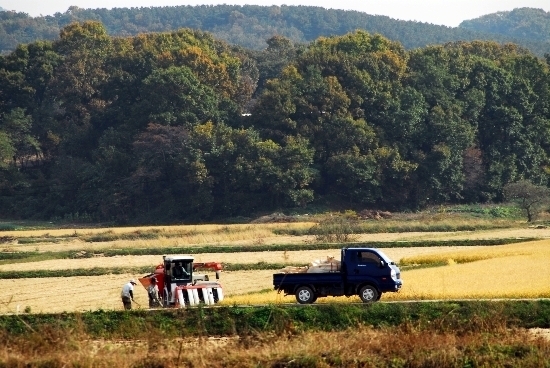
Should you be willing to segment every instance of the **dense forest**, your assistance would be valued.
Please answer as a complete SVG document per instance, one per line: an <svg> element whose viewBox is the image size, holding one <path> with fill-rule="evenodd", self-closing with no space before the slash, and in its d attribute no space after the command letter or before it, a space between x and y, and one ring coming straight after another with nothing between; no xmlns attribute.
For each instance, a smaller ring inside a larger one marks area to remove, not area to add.
<svg viewBox="0 0 550 368"><path fill-rule="evenodd" d="M358 30L364 30L372 34L378 33L391 40L400 42L407 50L451 42L481 40L503 43L511 42L521 45L540 57L550 52L550 14L538 9L525 8L499 13L463 23L460 27L454 28L418 22L396 20L385 16L375 16L360 12L339 10L308 6L270 6L204 5L200 6L184 6L139 8L83 9L73 6L64 13L57 13L53 16L31 17L24 13L10 12L0 12L0 52L13 51L18 44L44 40L57 40L61 29L73 22L81 22L89 20L100 21L111 36L130 36L142 33L175 31L181 28L191 28L211 33L215 38L251 49L261 50L267 47L265 40L277 35L283 36L295 43L309 43L320 37L341 35Z"/></svg>
<svg viewBox="0 0 550 368"><path fill-rule="evenodd" d="M499 201L505 184L525 178L538 185L547 185L550 172L550 56L543 59L516 45L484 41L458 42L407 50L401 43L360 30L340 36L322 37L303 46L281 36L268 38L264 51L246 49L217 40L209 33L188 29L123 37L111 37L101 22L89 21L67 25L55 41L37 41L20 45L12 52L0 58L0 203L3 217L129 222L204 221L288 208L298 208L319 202L344 204L347 208L416 209L432 204Z"/></svg>

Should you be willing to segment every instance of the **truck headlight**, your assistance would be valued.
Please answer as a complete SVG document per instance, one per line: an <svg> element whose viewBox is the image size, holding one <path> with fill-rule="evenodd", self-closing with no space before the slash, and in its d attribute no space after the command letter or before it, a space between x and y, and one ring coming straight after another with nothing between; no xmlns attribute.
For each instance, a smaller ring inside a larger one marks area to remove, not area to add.
<svg viewBox="0 0 550 368"><path fill-rule="evenodd" d="M397 281L397 276L396 271L392 269L391 272L391 276L392 280Z"/></svg>

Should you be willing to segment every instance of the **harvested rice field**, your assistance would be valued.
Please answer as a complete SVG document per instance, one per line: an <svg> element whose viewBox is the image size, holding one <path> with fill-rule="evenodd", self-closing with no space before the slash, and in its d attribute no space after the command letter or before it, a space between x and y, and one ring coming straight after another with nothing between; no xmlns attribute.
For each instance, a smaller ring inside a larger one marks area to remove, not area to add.
<svg viewBox="0 0 550 368"><path fill-rule="evenodd" d="M2 281L8 291L0 303L0 313L10 313L24 310L28 305L32 312L57 313L67 311L85 311L99 309L121 309L120 289L129 279L144 276L139 274L124 274L118 275L13 279ZM265 302L294 302L292 297L283 298L274 291L267 293L266 289L272 289L272 270L262 270L258 271L225 271L221 273L221 281L229 303L251 303L255 297L249 294L262 291L262 298L269 297ZM53 270L104 267L128 267L151 266L151 270L161 260L161 256L117 256L79 259L68 259L0 265L0 271L5 272L14 271ZM199 262L216 260L225 263L250 263L265 262L280 263L287 262L307 264L315 259L324 259L330 255L339 256L339 249L303 251L240 253L213 253L197 255L195 259ZM435 254L472 247L430 247L426 248L398 248L384 250L395 261L405 257ZM145 290L140 285L136 285L135 299L143 307L147 307L147 298ZM482 249L486 247L474 247Z"/></svg>
<svg viewBox="0 0 550 368"><path fill-rule="evenodd" d="M384 294L382 300L448 299L457 298L541 298L550 296L550 268L546 266L550 259L550 240L495 246L390 248L383 249L394 261L408 265L438 263L438 267L402 270L404 286L400 292ZM25 232L26 236L45 238L33 244L2 243L0 251L8 252L12 251L55 252L86 249L95 251L116 248L143 248L209 245L246 245L251 246L267 244L308 244L315 240L310 236L274 236L272 228L311 226L311 222L305 224L219 225L106 229L40 230ZM26 309L34 313L50 313L80 311L121 309L120 288L131 278L139 278L144 274L110 274L102 276L91 276L9 279L1 281L6 287L0 301L0 313L21 313ZM253 304L287 302L294 303L293 296L285 297L272 290L272 270L252 271L224 271L220 277L226 297L225 304ZM162 256L144 255L48 260L29 262L17 262L1 261L0 272L19 272L43 270L64 270L102 268L154 267L161 262ZM363 234L356 241L413 241L512 238L550 238L550 229L518 228L513 229L455 232L423 232ZM311 261L332 256L339 258L339 249L319 250L224 253L207 253L194 255L197 262L216 261L228 264L283 263L307 265ZM85 242L79 239L68 238L52 241L48 237L61 236L76 233L95 234L140 231L187 232L187 235L146 240L121 240L97 242ZM135 298L143 309L147 306L146 290L137 284ZM318 302L343 302L358 301L357 298L321 298ZM21 236L22 232L1 232L2 237Z"/></svg>
<svg viewBox="0 0 550 368"><path fill-rule="evenodd" d="M305 244L315 242L315 236L297 236L273 235L273 229L290 229L311 227L311 223L294 224L231 225L226 226L214 225L181 226L172 228L160 227L99 229L59 230L7 231L0 232L1 236L5 238L16 237L32 237L40 239L31 243L13 241L0 244L0 251L24 251L53 252L83 250L98 252L109 249L170 247L189 247L205 245L221 246L230 245L244 245L249 246L275 244ZM550 228L515 228L511 229L484 230L452 232L407 232L363 234L357 236L356 241L363 242L370 241L374 242L385 241L423 241L479 239L520 238L550 238ZM146 230L155 229L161 231L160 236L156 239L116 240L112 241L88 242L72 237L51 239L48 237L76 235L80 236L106 233L120 234ZM162 232L173 235L167 236L162 236ZM175 236L174 233L188 234Z"/></svg>
<svg viewBox="0 0 550 368"><path fill-rule="evenodd" d="M250 236L256 234L267 233L272 234L271 229L286 228L296 229L310 227L315 224L312 222L301 222L297 223L283 223L261 224L240 224L218 225L182 225L160 226L122 227L90 228L76 229L51 229L29 230L22 230L2 231L2 236L7 237L11 236L42 237L52 236L53 237L70 236L89 235L109 233L116 234L126 234L136 232L144 232L153 231L161 233L183 233L189 236L201 234L208 236L216 234L233 234L246 233Z"/></svg>
<svg viewBox="0 0 550 368"><path fill-rule="evenodd" d="M162 263L162 256L152 255L144 256L127 256L99 257L75 259L62 259L32 262L6 264L0 265L0 272L42 270L56 270L85 269L101 267L137 267L150 266L152 271L157 264ZM225 263L239 263L243 264L263 262L270 263L301 263L305 265L314 260L325 259L329 256L340 257L340 249L332 249L330 250L284 251L258 252L218 253L206 253L195 255L195 262L206 262L213 261ZM383 249L385 253L397 263L403 258L419 255L439 254L443 251L479 248L485 247L468 247L455 246L451 247L402 248Z"/></svg>
<svg viewBox="0 0 550 368"><path fill-rule="evenodd" d="M87 311L101 309L105 310L122 309L122 305L120 297L120 292L123 285L133 278L137 278L144 275L123 274L116 275L72 277L38 278L2 280L5 292L0 303L0 313L11 313L22 312L29 306L32 313L55 313L81 311ZM221 281L224 291L228 295L234 295L245 294L270 287L272 271L268 270L262 271L250 271L228 272L223 273ZM148 308L148 302L146 290L139 283L135 287L135 300L140 306L134 305L134 308Z"/></svg>
<svg viewBox="0 0 550 368"><path fill-rule="evenodd" d="M421 255L421 252L400 259L408 264L423 263L429 267L417 269L402 270L401 277L404 284L402 290L397 293L385 293L381 301L414 300L461 299L538 298L550 298L550 268L548 264L550 260L550 240L495 246L479 247L458 247L454 250L440 248L434 253ZM282 298L272 293L260 293L232 297L232 301L239 304L275 303ZM321 298L316 302L338 302L359 301L356 297L349 298ZM443 260L445 265L430 268L429 264L440 264ZM283 301L294 302L293 297L286 297ZM412 248L411 252L420 251L424 248ZM391 254L388 248L387 255Z"/></svg>

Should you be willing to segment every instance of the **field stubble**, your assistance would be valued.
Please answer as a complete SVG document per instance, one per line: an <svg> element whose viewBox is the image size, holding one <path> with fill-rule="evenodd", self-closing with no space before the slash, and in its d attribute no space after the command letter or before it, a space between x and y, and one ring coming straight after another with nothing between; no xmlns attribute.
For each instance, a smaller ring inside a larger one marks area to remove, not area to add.
<svg viewBox="0 0 550 368"><path fill-rule="evenodd" d="M410 265L416 262L447 262L445 266L420 269L403 270L404 288L398 293L388 293L383 296L383 300L395 300L502 297L550 297L550 270L547 266L547 261L550 257L550 241L544 241L497 246L390 248L383 250L398 263L405 259ZM136 278L144 275L123 274L119 275L31 279L14 279L2 281L8 290L0 301L0 313L13 312L30 307L32 312L50 312L79 311L99 309L121 309L120 288L131 278ZM309 236L275 236L272 229L309 226L312 224L264 224L260 225L209 225L189 227L153 227L163 231L188 231L192 236L184 238L168 238L157 240L120 240L111 242L85 243L97 250L109 248L187 245L216 244L244 244L252 247L256 244L306 243L313 240ZM271 277L273 270L222 272L222 282L229 304L293 302L293 297L284 297L272 290ZM0 271L51 270L103 267L126 267L149 266L153 269L161 260L161 256L118 256L17 263L0 265ZM431 240L550 237L550 230L523 228L443 233L400 233L366 234L359 236L358 241L412 241ZM276 252L214 253L196 255L196 261L216 261L228 263L301 263L305 265L316 259L323 259L330 255L339 257L339 249L323 250ZM63 251L70 247L82 249L82 241L75 240L64 243L42 243L35 245L16 245L17 250ZM99 233L106 229L53 230L28 232L28 236L58 235L89 231ZM136 288L136 301L146 308L146 292L139 284ZM325 298L318 302L335 301L349 302L347 298ZM109 229L114 232L138 231L138 228ZM477 258L467 263L459 263L466 256Z"/></svg>
<svg viewBox="0 0 550 368"><path fill-rule="evenodd" d="M30 244L13 241L0 245L0 251L27 251L52 252L82 250L98 252L108 249L168 247L189 247L207 245L235 245L302 244L315 242L315 237L311 235L294 236L286 235L274 235L273 231L279 229L301 229L312 227L312 223L292 223L290 224L232 225L209 225L131 228L60 230L5 231L1 233L3 237L34 237L42 240ZM355 240L360 242L401 241L424 241L476 239L519 238L550 238L550 228L542 228L538 229L523 227L519 228L445 232L440 231L428 232L401 232L360 234L354 235ZM58 236L87 236L104 233L127 234L138 231L147 231L154 230L159 231L158 238L147 239L118 240L95 242L87 242L78 237L70 237L59 239L48 238ZM187 235L172 236L174 233L182 233Z"/></svg>
<svg viewBox="0 0 550 368"><path fill-rule="evenodd" d="M531 332L521 329L508 329L504 326L462 334L438 330L435 324L425 330L409 323L401 326L375 329L364 325L344 331L295 333L291 325L284 335L257 332L248 336L219 339L206 337L164 340L160 335L144 341L93 340L74 331L68 336L59 331L37 331L21 337L1 336L0 362L8 366L51 366L177 367L181 366L208 367L373 366L502 366L535 367L547 365L550 358L550 341L546 338L548 330L539 329ZM400 293L384 295L383 300L435 299L498 297L550 297L550 269L547 265L550 258L550 240L496 246L474 247L397 248L383 250L392 258L405 264L446 264L442 266L403 270L404 287ZM32 312L52 312L121 309L120 289L127 280L143 275L124 274L100 276L3 280L4 291L0 300L0 313L12 313L30 306ZM271 271L222 272L222 280L228 304L295 302L293 297L284 298L271 289ZM162 257L156 256L120 256L0 265L0 271L55 269L156 265ZM549 237L548 230L511 229L494 231L443 233L372 234L360 237L369 240L405 240L476 239L522 237ZM338 256L338 249L321 251L242 253L214 253L197 255L197 261L245 262L306 262L332 255ZM82 249L82 244L69 242L62 244L42 244L30 246L17 246L18 250L66 250L67 245ZM105 247L136 246L136 242L116 241L108 244L103 243L93 244L98 249ZM136 288L136 301L145 309L147 301L145 291L139 284ZM265 235L246 242L252 245L262 242L268 243L272 237ZM328 301L349 302L348 298L327 298ZM139 242L146 248L159 242ZM240 241L219 239L219 243ZM165 244L173 245L173 239L167 239Z"/></svg>
<svg viewBox="0 0 550 368"><path fill-rule="evenodd" d="M131 279L140 277L144 275L121 274L117 275L41 278L3 280L4 289L9 291L4 293L0 306L0 313L10 313L23 312L26 307L30 307L32 313L55 313L81 311L122 309L120 294L122 286ZM272 272L274 271L265 270L261 271L250 271L224 272L222 282L224 292L228 295L237 295L257 291L270 285ZM139 283L134 290L135 301L134 308L148 308L148 302L146 290Z"/></svg>
<svg viewBox="0 0 550 368"><path fill-rule="evenodd" d="M499 246L471 247L395 248L383 250L394 260L405 260L410 263L447 261L445 266L401 271L404 286L400 293L385 293L382 300L405 300L475 298L527 298L550 297L550 269L546 266L550 255L550 240ZM0 305L0 312L13 312L29 306L33 312L55 312L121 308L119 293L121 286L131 278L135 278L143 275L117 275L56 278L4 280L4 284L10 292L3 294L7 297ZM284 297L272 290L272 276L273 270L247 271L222 272L221 281L227 296L225 304L254 304L295 302L292 296ZM83 267L140 265L158 263L160 256L125 256L119 257L48 261L7 265L2 266L2 270L22 270L26 269ZM338 254L334 251L273 252L199 255L198 261L215 260L219 261L260 262L282 262L286 257L287 261L306 264L315 259L322 259L329 255ZM136 285L136 300L144 309L147 304L145 289ZM350 302L348 298L322 298L317 302ZM455 262L465 256L478 257L478 261L463 263ZM527 270L537 270L537 277L525 277ZM359 301L354 296L350 301Z"/></svg>

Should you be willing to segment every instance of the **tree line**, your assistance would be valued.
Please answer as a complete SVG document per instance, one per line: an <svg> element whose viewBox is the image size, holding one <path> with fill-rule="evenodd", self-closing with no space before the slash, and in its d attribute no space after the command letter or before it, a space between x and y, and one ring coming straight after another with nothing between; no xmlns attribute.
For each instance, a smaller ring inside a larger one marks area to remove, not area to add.
<svg viewBox="0 0 550 368"><path fill-rule="evenodd" d="M344 205L349 208L416 209L432 204L501 201L505 185L524 179L542 187L548 185L550 142L550 58L542 59L516 45L479 41L450 43L407 51L401 44L377 34L358 31L298 45L281 35L268 39L265 51L255 51L216 40L211 34L189 29L124 37L110 37L102 23L89 21L63 27L58 40L21 44L10 54L0 57L0 203L3 217L51 219L79 217L94 221L139 222L202 221L303 206L319 202Z"/></svg>
<svg viewBox="0 0 550 368"><path fill-rule="evenodd" d="M484 17L465 22L455 28L413 21L403 21L384 16L367 14L362 12L320 8L312 6L201 5L197 6L184 6L99 9L83 9L72 5L65 13L57 13L52 16L31 17L24 13L10 12L0 12L0 52L11 52L19 43L28 43L40 40L57 40L60 30L73 22L96 21L102 22L110 35L125 37L142 33L174 31L181 28L190 28L205 31L226 42L251 49L262 50L266 48L265 40L280 34L295 43L309 43L323 36L341 35L361 29L373 34L378 33L392 40L398 41L408 50L435 44L459 41L490 40L502 43L511 42L521 45L540 57L550 52L549 36L550 18L543 10L525 8L488 15L488 22Z"/></svg>

